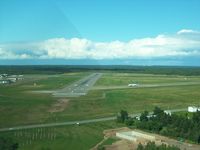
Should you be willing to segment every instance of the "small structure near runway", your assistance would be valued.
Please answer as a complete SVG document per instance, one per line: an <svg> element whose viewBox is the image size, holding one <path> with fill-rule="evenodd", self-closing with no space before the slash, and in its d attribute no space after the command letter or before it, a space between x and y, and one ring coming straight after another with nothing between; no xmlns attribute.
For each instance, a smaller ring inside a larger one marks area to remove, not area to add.
<svg viewBox="0 0 200 150"><path fill-rule="evenodd" d="M200 108L198 107L193 106L189 106L188 108L188 112L195 112L200 111Z"/></svg>
<svg viewBox="0 0 200 150"><path fill-rule="evenodd" d="M130 131L122 132L117 132L116 135L117 137L131 141L135 142L139 142L144 141L144 142L149 141L153 141L157 140L155 138L155 136L147 134L134 130Z"/></svg>
<svg viewBox="0 0 200 150"><path fill-rule="evenodd" d="M133 83L132 84L128 84L128 87L134 87L138 85L134 83Z"/></svg>

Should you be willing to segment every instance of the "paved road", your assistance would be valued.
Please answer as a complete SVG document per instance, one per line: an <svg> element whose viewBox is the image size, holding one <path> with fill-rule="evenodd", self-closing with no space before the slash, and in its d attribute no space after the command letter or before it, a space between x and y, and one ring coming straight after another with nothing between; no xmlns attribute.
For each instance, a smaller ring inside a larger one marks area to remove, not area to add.
<svg viewBox="0 0 200 150"><path fill-rule="evenodd" d="M81 124L85 124L99 122L105 121L114 120L116 119L115 115L114 117L107 117L96 119L81 120L77 121L69 121L65 122L49 123L43 124L27 125L14 127L6 128L2 128L1 127L0 132L5 131L11 131L25 129L37 128L46 127L52 127L61 126L70 125L74 125L78 123ZM175 112L185 111L188 109L183 108L185 109L176 109L170 110L168 111ZM141 113L135 113L137 114L132 114L129 116L134 117L140 116ZM152 114L152 112L149 113Z"/></svg>

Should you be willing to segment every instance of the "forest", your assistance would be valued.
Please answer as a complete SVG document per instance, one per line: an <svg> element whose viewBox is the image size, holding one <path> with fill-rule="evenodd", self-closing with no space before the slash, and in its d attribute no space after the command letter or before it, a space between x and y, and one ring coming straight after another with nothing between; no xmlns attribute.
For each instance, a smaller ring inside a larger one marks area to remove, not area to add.
<svg viewBox="0 0 200 150"><path fill-rule="evenodd" d="M171 114L173 115L167 114L163 110L158 107L155 107L154 111L153 109L153 114L149 114L149 112L147 111L143 111L145 112L141 113L140 119L133 118L129 117L127 112L124 110L121 111L117 117L117 121L119 122L123 122L127 125L129 126L133 126L140 129L149 131L151 132L160 134L166 136L176 138L182 141L187 140L197 143L200 143L200 113L198 110L197 112L192 114L193 115L189 115L186 113L185 115Z"/></svg>
<svg viewBox="0 0 200 150"><path fill-rule="evenodd" d="M184 75L188 76L195 75L200 75L200 67L177 66L141 66L113 65L25 65L13 66L5 65L1 65L0 68L0 74L6 73L9 74L56 74L70 72L96 71L94 72L101 71L125 72L132 73L138 73L153 74L157 74L176 75Z"/></svg>

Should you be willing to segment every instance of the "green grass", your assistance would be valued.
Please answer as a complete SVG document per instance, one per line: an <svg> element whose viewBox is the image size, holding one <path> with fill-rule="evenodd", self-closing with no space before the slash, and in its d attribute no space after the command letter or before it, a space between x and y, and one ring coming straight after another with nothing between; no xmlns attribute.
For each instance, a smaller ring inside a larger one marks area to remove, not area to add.
<svg viewBox="0 0 200 150"><path fill-rule="evenodd" d="M51 76L49 75L40 75L42 76L34 75L29 75L27 78L25 75L25 81L20 82L16 84L12 84L8 86L0 86L0 127L6 127L25 124L30 124L44 122L50 118L51 118L52 114L51 115L48 111L51 106L58 98L55 98L48 94L34 94L30 92L33 90L39 90L44 89L42 90L61 88L64 84L66 85L71 83L81 78L87 74L83 73L78 73L74 74L68 73L70 74L56 75ZM36 81L37 85L35 87L34 84ZM61 81L63 85L60 85Z"/></svg>
<svg viewBox="0 0 200 150"><path fill-rule="evenodd" d="M61 88L67 84L70 84L90 73L71 73L56 75L27 75L25 80L9 86L0 86L0 128L9 127L26 124L35 124L47 122L59 122L73 120L80 120L93 118L97 118L116 115L121 109L127 110L130 113L135 113L147 110L151 111L156 105L164 109L186 108L190 105L199 105L200 90L200 85L189 85L147 88L133 88L121 89L99 90L91 90L87 95L79 97L67 98L70 100L65 110L61 112L53 113L48 112L49 108L60 98L55 98L48 94L36 94L29 92L33 90L51 90ZM1 134L8 134L19 140L20 146L20 150L48 149L49 148L58 150L67 149L71 150L88 149L95 145L103 139L102 131L109 128L114 128L117 126L112 122L103 122L85 125L60 127L54 128L45 128L38 131L38 129L29 129L20 131L0 133ZM156 75L125 73L109 73L104 73L100 80L98 80L95 86L111 86L126 85L131 82L142 84L189 82L200 82L200 76L189 76L191 77L179 76ZM52 140L49 137L49 132L55 134L56 138ZM31 137L36 136L36 132L38 134L35 140L31 139ZM106 141L109 143L113 141ZM30 140L32 141L30 145Z"/></svg>
<svg viewBox="0 0 200 150"><path fill-rule="evenodd" d="M68 107L61 115L57 117L61 120L71 120L91 118L96 118L106 116L110 116L115 115L122 109L126 110L131 113L140 112L146 110L153 110L154 106L158 106L164 109L186 108L190 105L199 105L199 100L200 94L197 89L200 89L200 85L194 85L190 86L180 86L168 87L146 88L131 89L115 90L104 90L90 91L88 95L83 97L75 98L71 101L69 109Z"/></svg>
<svg viewBox="0 0 200 150"><path fill-rule="evenodd" d="M101 79L96 82L96 86L110 86L123 85L127 85L131 83L146 84L167 83L182 82L187 82L200 81L200 77L196 76L187 76L169 75L161 75L143 74L125 73L106 73L108 74L104 74Z"/></svg>
<svg viewBox="0 0 200 150"><path fill-rule="evenodd" d="M107 145L111 145L115 142L119 140L118 138L111 137L107 139L102 143L102 144L98 146L98 149L100 149Z"/></svg>
<svg viewBox="0 0 200 150"><path fill-rule="evenodd" d="M19 144L20 147L19 150L40 150L44 149L57 150L87 150L93 147L103 139L103 130L108 129L110 129L123 126L121 125L123 124L118 124L112 121L107 121L109 122L103 122L84 125L80 125L80 126L75 125L59 127L43 128L29 129L10 132L6 132L2 133L1 134L5 136L10 136L14 138ZM109 142L111 141L106 141Z"/></svg>
<svg viewBox="0 0 200 150"><path fill-rule="evenodd" d="M0 127L6 127L24 124L32 124L48 122L59 122L73 120L80 120L93 118L97 118L116 115L121 109L127 110L130 113L135 113L147 110L151 111L156 105L164 109L185 108L190 105L199 105L199 101L200 93L198 89L200 89L200 85L188 85L165 87L143 88L136 88L105 90L91 90L87 95L79 97L67 98L70 100L65 110L61 112L53 113L49 113L48 111L51 107L59 98L55 98L47 94L34 94L27 91L34 90L41 90L54 89L63 87L63 83L69 84L90 73L68 73L70 74L54 75L45 75L41 76L35 75L30 75L34 80L23 81L22 83L9 86L0 86ZM105 73L101 79L97 82L96 86L100 84L98 82L102 81L102 85L109 84L107 85L117 84L123 81L124 83L135 78L142 81L146 80L145 83L152 83L156 82L159 83L178 82L183 80L186 76L178 76L154 75L125 73ZM196 76L197 77L187 77L187 80L195 81L200 81L200 77ZM104 82L101 80L111 80L110 83ZM37 82L36 86L32 85Z"/></svg>

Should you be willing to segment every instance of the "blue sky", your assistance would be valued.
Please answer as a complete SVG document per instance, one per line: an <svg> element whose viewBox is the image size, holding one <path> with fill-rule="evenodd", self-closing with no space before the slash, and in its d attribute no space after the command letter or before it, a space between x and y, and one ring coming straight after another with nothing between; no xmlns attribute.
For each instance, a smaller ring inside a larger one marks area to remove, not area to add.
<svg viewBox="0 0 200 150"><path fill-rule="evenodd" d="M125 64L134 65L138 64L145 65L172 65L171 60L179 60L174 62L173 65L200 65L197 60L200 58L200 27L200 1L198 0L115 0L48 0L0 0L0 64L5 64L11 62L20 62L22 65L24 61L33 60L37 60L42 63L45 59L45 63L54 59L55 65L60 62L68 64L75 62L81 62L82 59L87 59L88 64L95 62L90 60L96 60L100 64L114 64Z"/></svg>

